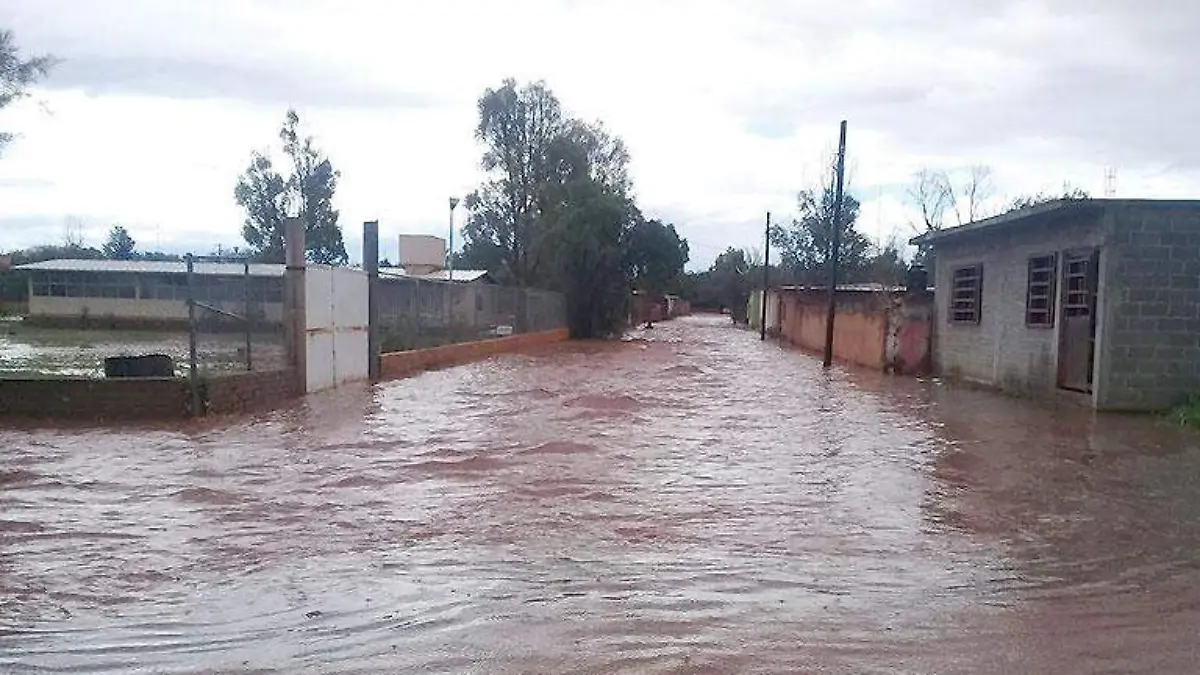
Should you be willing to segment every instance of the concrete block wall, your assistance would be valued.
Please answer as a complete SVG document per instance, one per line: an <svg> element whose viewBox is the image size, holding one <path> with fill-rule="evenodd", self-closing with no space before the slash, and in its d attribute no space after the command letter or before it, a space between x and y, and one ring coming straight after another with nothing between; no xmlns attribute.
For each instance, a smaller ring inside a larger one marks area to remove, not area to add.
<svg viewBox="0 0 1200 675"><path fill-rule="evenodd" d="M124 379L0 379L0 416L52 420L116 421L139 420L176 420L189 416L189 391L186 380L175 378L132 378Z"/></svg>
<svg viewBox="0 0 1200 675"><path fill-rule="evenodd" d="M1194 205L1177 202L1132 202L1109 207L1114 233L1107 267L1102 264L1105 285L1114 290L1102 297L1107 322L1099 350L1101 381L1098 406L1107 409L1150 410L1167 408L1200 391L1200 210Z"/></svg>
<svg viewBox="0 0 1200 675"><path fill-rule="evenodd" d="M1100 209L1095 209L1059 222L1037 222L1010 226L993 234L970 236L940 244L936 253L935 328L934 369L940 374L1023 393L1052 393L1057 387L1058 328L1060 323L1061 297L1056 297L1054 328L1027 327L1025 319L1029 258L1050 253L1059 254L1058 273L1061 280L1062 252L1073 249L1105 246L1106 236ZM982 298L979 324L958 324L950 322L949 308L953 269L979 263L983 265ZM1101 256L1101 280L1106 260L1103 250Z"/></svg>
<svg viewBox="0 0 1200 675"><path fill-rule="evenodd" d="M106 422L180 420L190 416L191 391L187 380L182 378L47 379L0 379L0 416L17 418ZM303 394L294 369L230 374L209 379L200 386L204 409L210 414L240 413L279 405Z"/></svg>
<svg viewBox="0 0 1200 675"><path fill-rule="evenodd" d="M207 414L228 414L241 413L274 407L303 395L303 390L299 376L293 368L269 371L249 372L224 375L209 379L204 384L203 394L206 402Z"/></svg>
<svg viewBox="0 0 1200 675"><path fill-rule="evenodd" d="M537 346L548 345L568 339L568 330L564 328L540 332L519 334L500 338L441 346L432 348L381 354L381 378L386 379L399 379L427 370L462 364L483 359L496 354L506 353Z"/></svg>

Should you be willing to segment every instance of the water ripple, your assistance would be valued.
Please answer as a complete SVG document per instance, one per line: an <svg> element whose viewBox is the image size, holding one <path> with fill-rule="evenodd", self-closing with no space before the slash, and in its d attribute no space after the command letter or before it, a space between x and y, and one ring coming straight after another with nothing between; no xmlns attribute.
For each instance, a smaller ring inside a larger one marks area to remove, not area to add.
<svg viewBox="0 0 1200 675"><path fill-rule="evenodd" d="M700 317L661 324L623 343L573 343L429 373L411 379L314 396L292 409L185 430L0 430L0 672L231 672L678 673L855 672L1192 672L1200 611L1200 503L1192 481L1200 470L1197 437L1138 419L1098 417L943 385L838 369L825 373L813 359L729 326L726 319Z"/></svg>

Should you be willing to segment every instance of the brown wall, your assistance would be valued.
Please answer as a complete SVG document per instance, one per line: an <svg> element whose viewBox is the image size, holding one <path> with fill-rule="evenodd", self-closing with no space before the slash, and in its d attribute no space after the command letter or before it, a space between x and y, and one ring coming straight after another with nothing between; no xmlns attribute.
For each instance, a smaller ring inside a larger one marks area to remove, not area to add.
<svg viewBox="0 0 1200 675"><path fill-rule="evenodd" d="M907 295L903 293L882 291L839 291L834 329L834 358L839 361L866 367L906 374L921 374L929 370L928 352L929 326L932 313L932 297L925 293ZM779 298L780 338L814 353L824 350L828 299L825 291L819 289L783 290Z"/></svg>
<svg viewBox="0 0 1200 675"><path fill-rule="evenodd" d="M204 391L207 403L207 414L222 414L239 413L276 406L302 395L303 389L299 378L295 370L286 369L270 371L238 373L216 377L206 381Z"/></svg>
<svg viewBox="0 0 1200 675"><path fill-rule="evenodd" d="M502 338L448 345L425 349L389 353L381 355L381 378L386 379L402 378L425 370L472 362L497 354L511 352L530 347L550 344L566 340L569 336L566 328L547 331L514 335Z"/></svg>
<svg viewBox="0 0 1200 675"><path fill-rule="evenodd" d="M135 378L79 379L0 379L0 417L94 421L169 420L183 419L190 416L191 389L184 378ZM277 405L300 395L303 391L293 370L242 373L211 378L202 385L201 394L208 414L238 413Z"/></svg>
<svg viewBox="0 0 1200 675"><path fill-rule="evenodd" d="M879 294L852 294L839 294L837 315L834 324L834 356L837 360L867 367L882 369L884 365L887 323L886 306L872 297ZM811 352L824 350L826 325L827 301L824 293L820 291L784 292L781 296L781 338Z"/></svg>
<svg viewBox="0 0 1200 675"><path fill-rule="evenodd" d="M112 420L178 419L188 416L189 391L186 380L175 378L133 378L125 379L0 379L0 416L46 419L63 419L107 421Z"/></svg>
<svg viewBox="0 0 1200 675"><path fill-rule="evenodd" d="M645 323L665 320L665 298L643 294L632 294L630 298L630 314L629 321L631 326L638 326Z"/></svg>

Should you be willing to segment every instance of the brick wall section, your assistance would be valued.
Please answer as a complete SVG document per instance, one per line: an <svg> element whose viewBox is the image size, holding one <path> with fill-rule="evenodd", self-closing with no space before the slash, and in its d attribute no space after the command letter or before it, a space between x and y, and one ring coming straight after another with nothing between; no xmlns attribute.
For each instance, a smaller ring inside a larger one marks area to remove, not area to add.
<svg viewBox="0 0 1200 675"><path fill-rule="evenodd" d="M927 291L920 291L913 293L892 293L892 305L889 311L885 355L885 370L900 375L926 375L932 370L931 339L934 316L933 294Z"/></svg>
<svg viewBox="0 0 1200 675"><path fill-rule="evenodd" d="M1025 316L1029 258L1059 252L1059 276L1061 280L1062 252L1069 249L1103 246L1106 237L1100 209L1094 209L1066 220L1040 221L1001 227L999 231L956 239L939 244L936 254L934 365L936 371L945 376L972 381L1020 393L1051 393L1057 388L1058 320L1053 328L1026 327ZM979 324L956 324L949 321L950 288L954 267L983 264L982 299ZM1061 297L1056 297L1056 313L1061 309ZM1102 275L1106 257L1101 254Z"/></svg>
<svg viewBox="0 0 1200 675"><path fill-rule="evenodd" d="M929 368L928 349L931 296L921 293L911 296L898 292L873 292L839 291L834 326L834 356L837 361L904 374L922 374ZM780 338L811 352L823 352L826 332L827 296L824 290L782 290L779 295Z"/></svg>
<svg viewBox="0 0 1200 675"><path fill-rule="evenodd" d="M0 379L0 416L40 419L60 419L104 421L181 419L188 416L189 389L185 380L173 378L139 378L131 379Z"/></svg>
<svg viewBox="0 0 1200 675"><path fill-rule="evenodd" d="M1200 391L1200 207L1178 202L1133 202L1111 207L1109 216L1115 227L1107 267L1102 263L1103 285L1113 289L1101 299L1105 310L1104 336L1098 345L1101 377L1098 406L1110 409L1142 410L1167 408Z"/></svg>
<svg viewBox="0 0 1200 675"><path fill-rule="evenodd" d="M381 378L386 379L396 379L406 377L423 371L476 361L494 355L563 341L568 338L567 328L548 331L522 334L500 338L442 346L433 348L389 353L381 355Z"/></svg>
<svg viewBox="0 0 1200 675"><path fill-rule="evenodd" d="M839 298L837 315L834 324L834 357L839 361L881 370L884 366L887 319L886 307L870 294L865 297ZM809 292L783 293L782 298L782 318L780 334L783 340L812 352L822 352L824 348L826 328L827 302L824 292Z"/></svg>
<svg viewBox="0 0 1200 675"><path fill-rule="evenodd" d="M241 413L278 406L286 402L303 395L303 389L296 371L291 369L269 371L238 373L211 378L204 383L204 393L206 400L206 409L208 414L228 414Z"/></svg>

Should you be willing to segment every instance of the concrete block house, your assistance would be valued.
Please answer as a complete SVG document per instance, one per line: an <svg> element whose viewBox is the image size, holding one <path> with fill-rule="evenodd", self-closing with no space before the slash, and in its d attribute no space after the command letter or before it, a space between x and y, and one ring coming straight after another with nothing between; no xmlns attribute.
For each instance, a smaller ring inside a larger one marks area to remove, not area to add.
<svg viewBox="0 0 1200 675"><path fill-rule="evenodd" d="M1028 394L1061 394L1102 410L1154 410L1167 408L1200 391L1200 201L1087 199L1055 201L916 237L911 243L929 248L935 260L934 368L940 374Z"/></svg>

